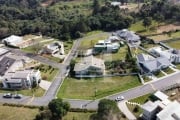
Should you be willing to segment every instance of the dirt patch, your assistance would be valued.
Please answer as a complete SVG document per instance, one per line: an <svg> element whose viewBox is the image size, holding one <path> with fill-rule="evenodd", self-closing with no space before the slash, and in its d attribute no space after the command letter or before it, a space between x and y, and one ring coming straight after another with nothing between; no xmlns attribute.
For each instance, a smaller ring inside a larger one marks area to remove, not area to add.
<svg viewBox="0 0 180 120"><path fill-rule="evenodd" d="M169 32L170 31L180 30L180 24L170 24L161 26L157 29L157 33Z"/></svg>

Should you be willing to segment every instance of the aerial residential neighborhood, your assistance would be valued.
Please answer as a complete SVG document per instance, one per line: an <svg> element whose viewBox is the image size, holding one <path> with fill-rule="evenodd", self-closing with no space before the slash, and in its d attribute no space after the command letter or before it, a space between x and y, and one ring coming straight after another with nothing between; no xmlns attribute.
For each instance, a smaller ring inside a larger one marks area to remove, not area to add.
<svg viewBox="0 0 180 120"><path fill-rule="evenodd" d="M37 0L21 0L17 1L9 0L0 0L0 98L0 119L3 120L180 120L180 0L143 0L139 1L131 0Z"/></svg>

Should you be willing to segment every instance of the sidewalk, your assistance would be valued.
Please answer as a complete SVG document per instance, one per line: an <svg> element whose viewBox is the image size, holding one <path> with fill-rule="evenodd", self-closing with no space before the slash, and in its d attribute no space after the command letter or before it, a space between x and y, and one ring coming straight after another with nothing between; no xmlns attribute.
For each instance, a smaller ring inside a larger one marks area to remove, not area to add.
<svg viewBox="0 0 180 120"><path fill-rule="evenodd" d="M118 102L118 106L122 113L124 113L124 114L127 118L129 120L136 120L136 118L129 110L126 105L126 101L120 101L122 102Z"/></svg>

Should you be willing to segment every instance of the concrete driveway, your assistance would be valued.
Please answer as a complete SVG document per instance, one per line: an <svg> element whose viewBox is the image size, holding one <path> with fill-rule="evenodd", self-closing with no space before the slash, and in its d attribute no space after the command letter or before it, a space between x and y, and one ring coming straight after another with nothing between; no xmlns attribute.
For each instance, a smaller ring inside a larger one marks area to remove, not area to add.
<svg viewBox="0 0 180 120"><path fill-rule="evenodd" d="M39 86L45 90L48 90L51 84L51 82L43 80L42 79L39 85Z"/></svg>

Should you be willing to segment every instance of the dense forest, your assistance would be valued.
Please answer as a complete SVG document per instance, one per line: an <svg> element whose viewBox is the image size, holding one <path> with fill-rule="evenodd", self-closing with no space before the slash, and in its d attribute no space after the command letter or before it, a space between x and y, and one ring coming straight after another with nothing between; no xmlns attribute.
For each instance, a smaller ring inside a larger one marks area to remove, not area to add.
<svg viewBox="0 0 180 120"><path fill-rule="evenodd" d="M66 40L81 37L85 33L89 31L96 30L113 31L118 29L127 28L134 22L140 19L143 19L151 17L156 20L169 20L180 21L180 9L179 5L175 5L171 4L166 0L151 0L151 2L145 2L138 13L132 12L128 12L128 10L122 10L118 7L111 6L109 1L103 2L99 0L93 0L89 3L81 5L82 4L76 5L69 5L65 4L60 6L55 5L61 0L54 0L50 6L46 7L42 7L41 4L42 0L0 0L0 38L2 38L12 34L22 35L32 33L36 33L40 32L44 35L51 36L60 39ZM84 12L85 8L88 12Z"/></svg>

